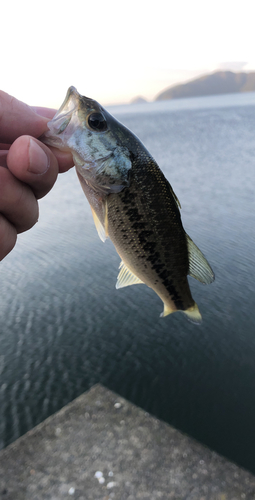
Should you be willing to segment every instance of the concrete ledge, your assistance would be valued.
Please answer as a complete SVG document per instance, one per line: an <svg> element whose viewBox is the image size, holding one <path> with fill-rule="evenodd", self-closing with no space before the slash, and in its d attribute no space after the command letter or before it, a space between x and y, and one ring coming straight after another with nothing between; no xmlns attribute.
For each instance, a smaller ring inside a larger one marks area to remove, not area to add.
<svg viewBox="0 0 255 500"><path fill-rule="evenodd" d="M161 422L105 388L97 385L12 444L0 453L0 500L60 500L64 499L95 500L134 500L138 499L155 500L161 499L188 500L255 500L255 477L166 424Z"/></svg>

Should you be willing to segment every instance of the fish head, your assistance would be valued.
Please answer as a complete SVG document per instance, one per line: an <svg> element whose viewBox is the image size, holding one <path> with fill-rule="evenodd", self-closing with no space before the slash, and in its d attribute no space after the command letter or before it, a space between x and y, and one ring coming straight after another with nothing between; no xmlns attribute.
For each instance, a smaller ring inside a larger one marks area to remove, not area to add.
<svg viewBox="0 0 255 500"><path fill-rule="evenodd" d="M85 180L89 184L95 189L102 190L106 192L120 192L128 183L128 172L132 166L130 152L123 129L128 130L110 115L98 102L85 96L81 96L74 87L69 87L65 100L51 121L48 122L48 130L41 139L46 144L57 148L63 151L67 151L72 153L74 161L77 171Z"/></svg>

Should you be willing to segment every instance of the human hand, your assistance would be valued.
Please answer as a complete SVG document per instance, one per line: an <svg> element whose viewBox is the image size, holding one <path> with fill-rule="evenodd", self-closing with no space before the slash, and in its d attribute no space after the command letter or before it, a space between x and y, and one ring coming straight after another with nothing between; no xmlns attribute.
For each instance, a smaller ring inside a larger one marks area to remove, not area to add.
<svg viewBox="0 0 255 500"><path fill-rule="evenodd" d="M65 172L74 165L71 154L61 152L57 149L48 147L37 139L47 130L47 122L56 114L54 109L31 107L0 90L0 261L15 247L17 234L28 230L37 222L39 213L37 200L47 194L53 186L59 172Z"/></svg>

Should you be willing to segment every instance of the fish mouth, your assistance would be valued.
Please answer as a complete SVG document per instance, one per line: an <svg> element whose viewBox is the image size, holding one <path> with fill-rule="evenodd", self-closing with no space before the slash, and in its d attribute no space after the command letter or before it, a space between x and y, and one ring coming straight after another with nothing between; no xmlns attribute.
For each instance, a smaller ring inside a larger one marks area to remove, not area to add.
<svg viewBox="0 0 255 500"><path fill-rule="evenodd" d="M79 101L80 94L79 94L77 90L74 86L70 86L67 91L66 96L64 100L57 113L57 114L62 112L63 109L70 103L74 104L74 101Z"/></svg>
<svg viewBox="0 0 255 500"><path fill-rule="evenodd" d="M77 90L74 86L70 86L67 91L66 96L62 104L52 120L53 121L59 116L61 115L63 117L69 114L74 112L78 107L80 95Z"/></svg>
<svg viewBox="0 0 255 500"><path fill-rule="evenodd" d="M75 87L71 86L68 90L65 98L61 106L52 119L49 123L54 129L55 134L59 135L65 130L69 123L72 117L73 112L77 110L79 103L79 94Z"/></svg>
<svg viewBox="0 0 255 500"><path fill-rule="evenodd" d="M48 123L48 131L44 133L40 140L46 144L64 150L64 149L61 137L57 137L65 131L71 120L74 112L78 109L79 105L79 94L75 87L71 86L68 90L65 98L62 104L56 113L53 117Z"/></svg>

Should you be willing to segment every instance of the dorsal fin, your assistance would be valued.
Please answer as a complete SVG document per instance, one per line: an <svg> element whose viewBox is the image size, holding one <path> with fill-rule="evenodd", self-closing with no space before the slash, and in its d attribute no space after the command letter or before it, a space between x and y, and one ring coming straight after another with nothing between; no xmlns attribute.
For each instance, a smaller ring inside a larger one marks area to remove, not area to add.
<svg viewBox="0 0 255 500"><path fill-rule="evenodd" d="M189 261L189 269L188 274L204 284L209 284L213 282L215 278L213 271L211 267L205 257L199 249L187 234L186 235L187 243L188 247Z"/></svg>
<svg viewBox="0 0 255 500"><path fill-rule="evenodd" d="M132 273L124 263L122 260L119 267L120 271L118 275L116 286L117 289L121 288L135 284L141 284L143 283L136 275Z"/></svg>

